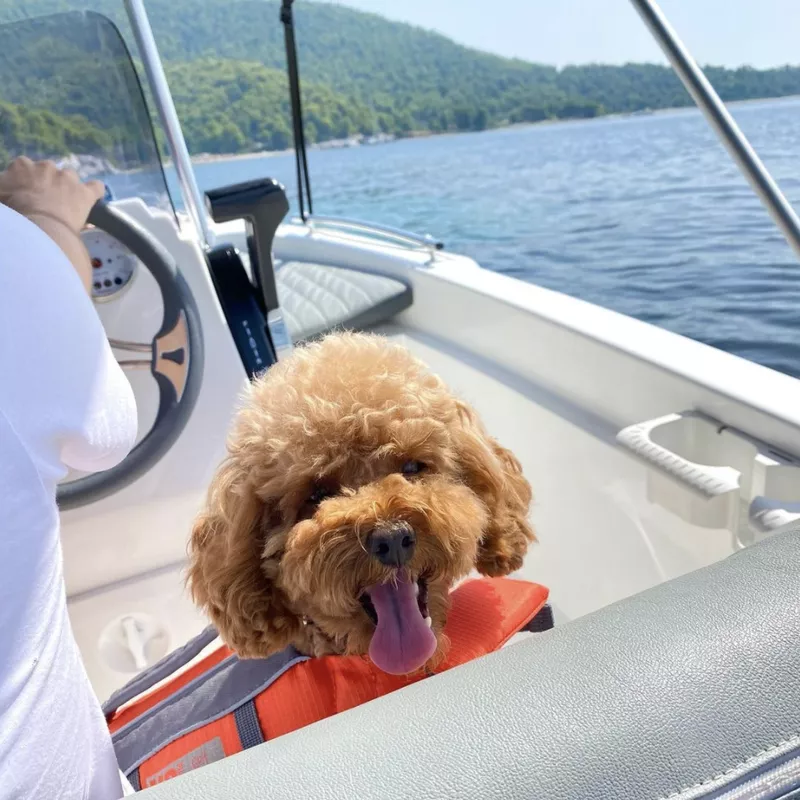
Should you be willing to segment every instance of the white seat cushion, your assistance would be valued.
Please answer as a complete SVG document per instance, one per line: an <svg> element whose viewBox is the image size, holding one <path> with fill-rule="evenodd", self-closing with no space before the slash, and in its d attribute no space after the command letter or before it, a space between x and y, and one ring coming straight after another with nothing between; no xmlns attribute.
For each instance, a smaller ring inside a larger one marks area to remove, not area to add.
<svg viewBox="0 0 800 800"><path fill-rule="evenodd" d="M344 268L297 261L289 261L276 264L276 281L280 305L293 340L297 342L320 335L334 328L361 329L386 320L411 305L412 295L410 287L392 278Z"/></svg>

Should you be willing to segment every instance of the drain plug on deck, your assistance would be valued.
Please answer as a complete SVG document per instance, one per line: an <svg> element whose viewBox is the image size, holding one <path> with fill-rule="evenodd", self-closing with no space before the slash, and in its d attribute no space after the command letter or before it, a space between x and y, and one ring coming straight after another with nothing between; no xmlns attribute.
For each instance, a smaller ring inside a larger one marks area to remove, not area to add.
<svg viewBox="0 0 800 800"><path fill-rule="evenodd" d="M99 649L105 663L117 672L136 673L152 665L167 653L169 642L169 637L166 627L149 614L135 612L123 615L114 620L103 629L98 642Z"/></svg>

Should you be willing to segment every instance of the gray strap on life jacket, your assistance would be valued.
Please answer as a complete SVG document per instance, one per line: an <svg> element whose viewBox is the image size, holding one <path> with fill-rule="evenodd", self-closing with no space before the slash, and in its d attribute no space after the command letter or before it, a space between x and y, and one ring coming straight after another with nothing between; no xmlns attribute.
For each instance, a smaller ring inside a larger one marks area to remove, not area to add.
<svg viewBox="0 0 800 800"><path fill-rule="evenodd" d="M214 627L210 625L183 646L165 656L158 662L142 672L125 685L112 694L102 706L105 717L109 719L116 710L146 691L187 664L193 659L206 647L218 637L218 633Z"/></svg>
<svg viewBox="0 0 800 800"><path fill-rule="evenodd" d="M203 673L115 732L111 737L120 769L129 777L142 763L180 737L229 714L234 714L243 749L260 743L261 734L254 706L249 703L290 668L308 658L290 647L265 659L239 659L233 654ZM180 774L190 768L222 758L224 754L221 740L212 739L166 768ZM158 775L152 778L156 783L161 779Z"/></svg>
<svg viewBox="0 0 800 800"><path fill-rule="evenodd" d="M254 699L246 703L235 710L234 715L237 730L242 748L245 749L261 744L265 741L260 725Z"/></svg>
<svg viewBox="0 0 800 800"><path fill-rule="evenodd" d="M134 771L128 776L126 776L131 786L135 793L141 791L141 787L139 778L138 771Z"/></svg>

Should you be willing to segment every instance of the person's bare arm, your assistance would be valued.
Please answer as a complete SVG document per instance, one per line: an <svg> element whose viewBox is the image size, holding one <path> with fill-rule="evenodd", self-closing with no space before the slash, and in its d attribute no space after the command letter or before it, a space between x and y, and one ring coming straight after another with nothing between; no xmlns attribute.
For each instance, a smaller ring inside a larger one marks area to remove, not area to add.
<svg viewBox="0 0 800 800"><path fill-rule="evenodd" d="M104 186L98 181L81 182L74 171L58 169L51 161L34 162L24 156L14 160L6 170L0 174L0 202L28 218L50 237L66 255L78 273L86 291L90 292L92 271L89 256L79 234L95 202L103 196Z"/></svg>

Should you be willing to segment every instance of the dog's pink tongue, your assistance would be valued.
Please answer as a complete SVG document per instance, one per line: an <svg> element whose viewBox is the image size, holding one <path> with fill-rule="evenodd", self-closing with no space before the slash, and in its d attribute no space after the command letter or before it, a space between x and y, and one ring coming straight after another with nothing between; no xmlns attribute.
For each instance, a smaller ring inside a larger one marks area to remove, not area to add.
<svg viewBox="0 0 800 800"><path fill-rule="evenodd" d="M414 672L426 663L436 650L437 645L436 638L420 612L417 600L416 584L403 578L398 578L394 583L378 584L367 590L377 615L377 626L369 647L369 655L374 664L385 672L398 675Z"/></svg>

